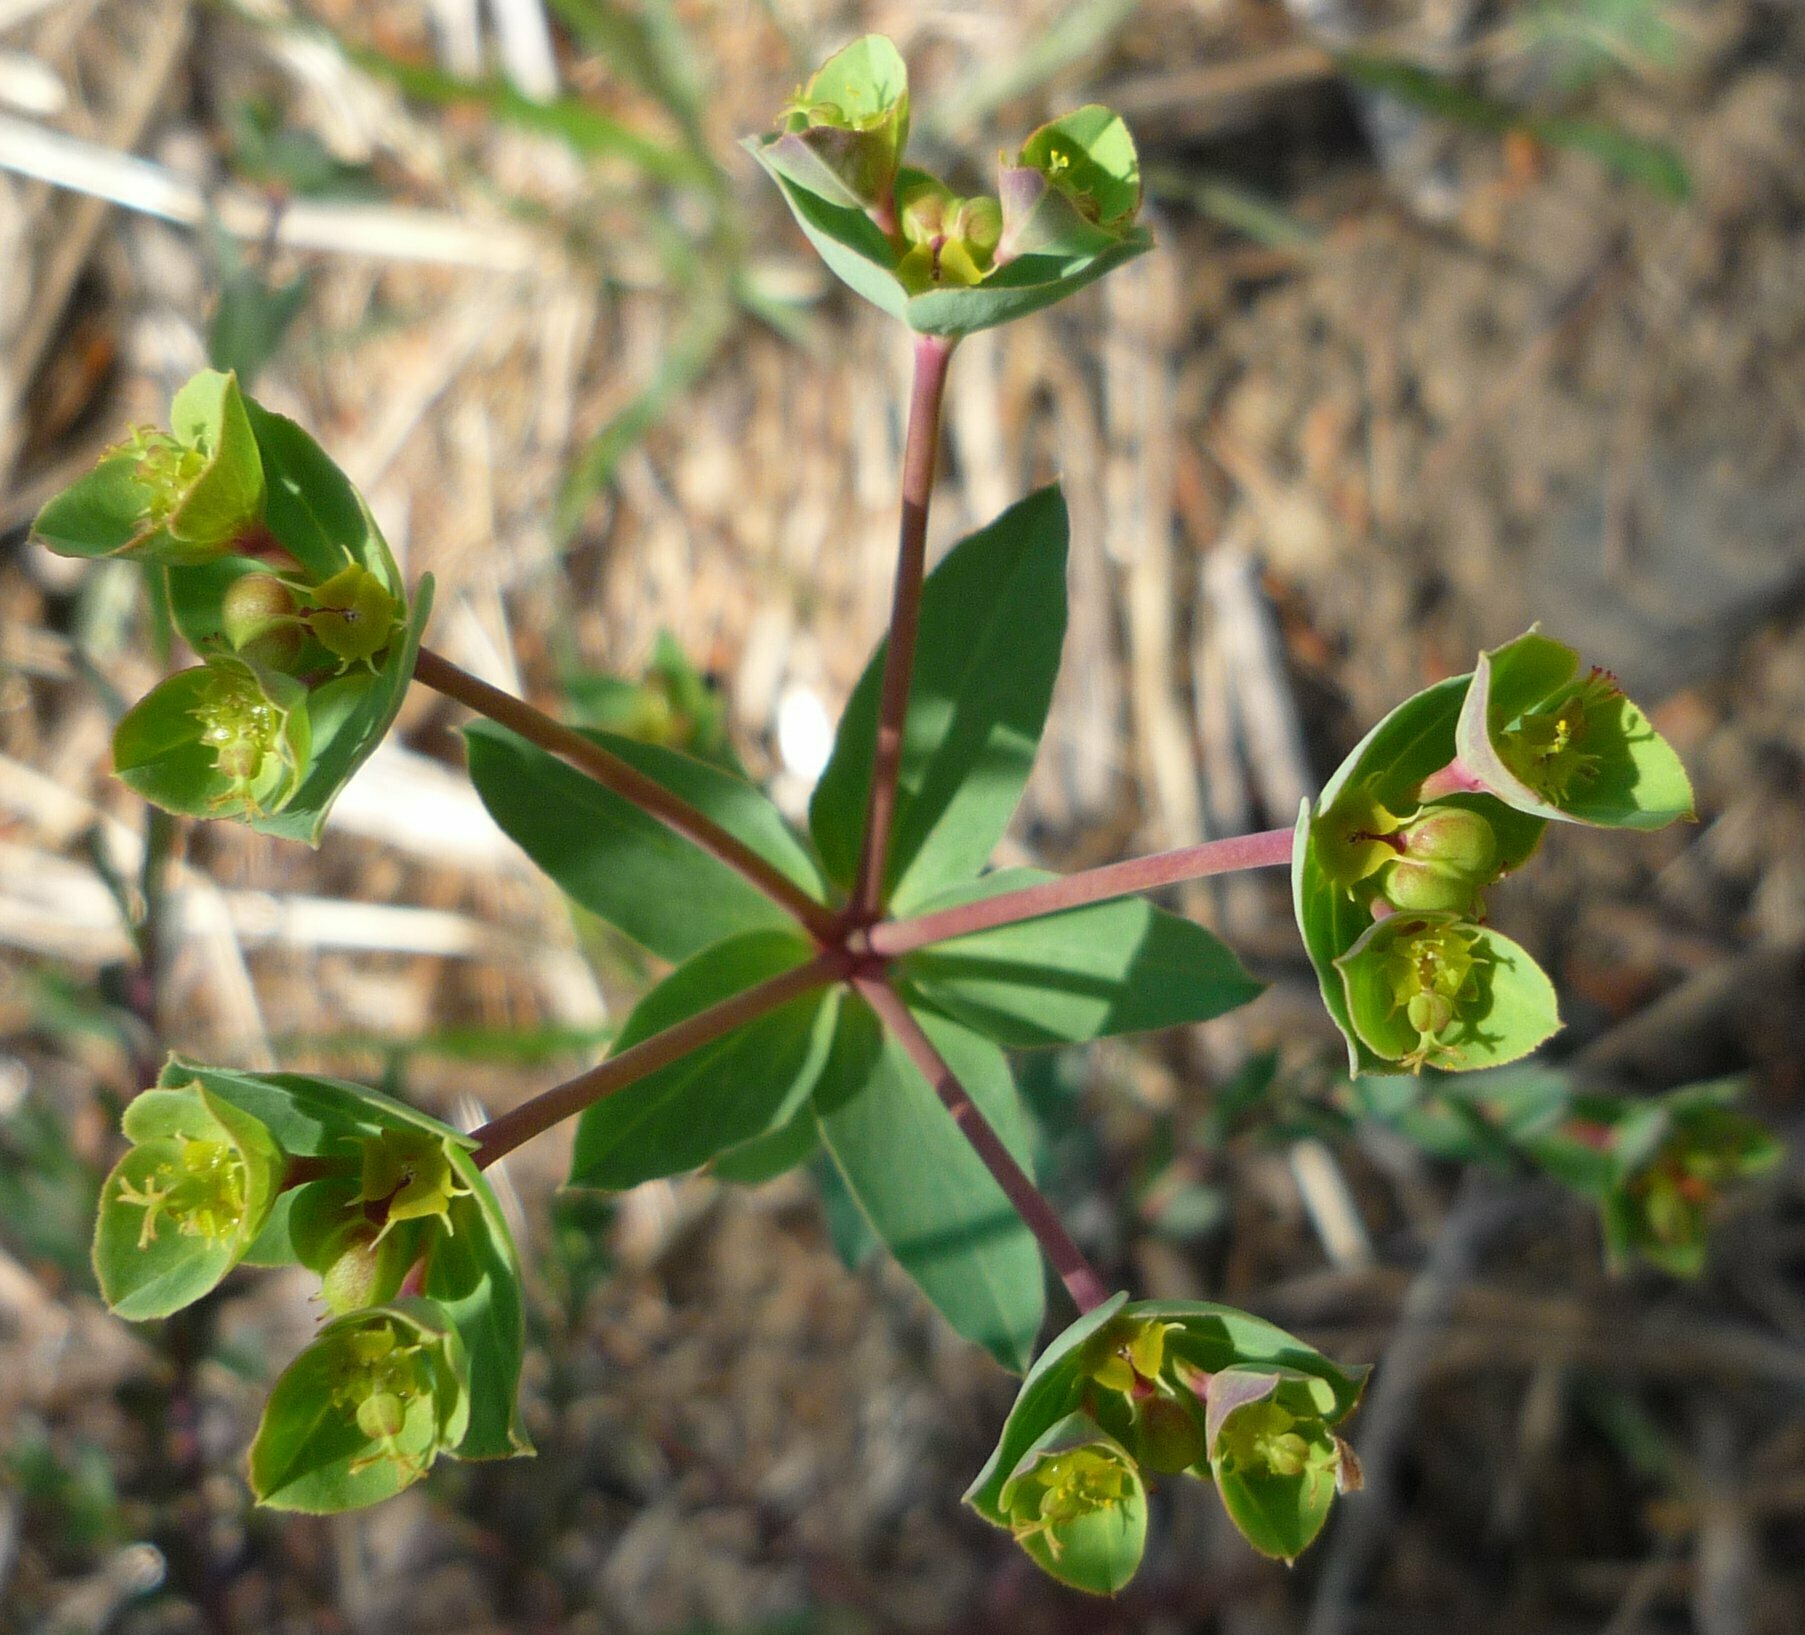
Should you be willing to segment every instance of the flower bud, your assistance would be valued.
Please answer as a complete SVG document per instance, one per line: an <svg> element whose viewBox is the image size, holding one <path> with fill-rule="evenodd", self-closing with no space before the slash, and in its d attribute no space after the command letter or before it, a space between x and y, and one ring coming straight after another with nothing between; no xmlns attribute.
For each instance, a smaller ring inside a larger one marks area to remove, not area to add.
<svg viewBox="0 0 1805 1635"><path fill-rule="evenodd" d="M1498 849L1492 825L1479 813L1463 807L1431 805L1391 834L1387 841L1399 849L1395 860L1382 868L1379 884L1383 896L1398 909L1423 912L1473 913L1480 890L1494 878Z"/></svg>
<svg viewBox="0 0 1805 1635"><path fill-rule="evenodd" d="M970 287L979 284L990 270L1001 231L1001 207L991 198L958 199L940 182L925 177L903 195L900 222L904 238L912 246L898 265L897 276L912 295L947 287Z"/></svg>

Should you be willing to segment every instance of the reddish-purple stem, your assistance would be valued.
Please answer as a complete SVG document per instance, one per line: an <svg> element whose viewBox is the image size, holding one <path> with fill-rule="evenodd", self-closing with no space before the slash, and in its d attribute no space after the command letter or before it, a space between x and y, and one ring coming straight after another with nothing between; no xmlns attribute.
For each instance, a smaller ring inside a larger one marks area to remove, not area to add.
<svg viewBox="0 0 1805 1635"><path fill-rule="evenodd" d="M544 1092L473 1132L478 1145L473 1156L476 1168L483 1169L534 1136L735 1029L837 979L847 964L839 953L823 953L807 963L752 986L641 1041L581 1075Z"/></svg>
<svg viewBox="0 0 1805 1635"><path fill-rule="evenodd" d="M916 1065L1042 1249L1081 1312L1089 1312L1109 1298L1109 1290L1073 1240L1051 1206L1002 1142L898 994L881 979L856 975L850 979Z"/></svg>
<svg viewBox="0 0 1805 1635"><path fill-rule="evenodd" d="M1288 864L1292 853L1293 829L1283 828L1214 841L1113 864L915 918L876 924L867 933L871 953L888 959L956 937L1209 875Z"/></svg>
<svg viewBox="0 0 1805 1635"><path fill-rule="evenodd" d="M421 648L415 664L414 679L494 721L562 759L637 806L737 872L794 917L822 946L837 941L841 933L837 917L761 856L675 794L590 739L518 699L478 679L428 649Z"/></svg>
<svg viewBox="0 0 1805 1635"><path fill-rule="evenodd" d="M954 339L922 334L915 344L915 370L903 461L899 549L868 800L858 873L849 916L853 925L869 924L881 913L890 832L893 824L924 577L927 521L939 436L940 412Z"/></svg>

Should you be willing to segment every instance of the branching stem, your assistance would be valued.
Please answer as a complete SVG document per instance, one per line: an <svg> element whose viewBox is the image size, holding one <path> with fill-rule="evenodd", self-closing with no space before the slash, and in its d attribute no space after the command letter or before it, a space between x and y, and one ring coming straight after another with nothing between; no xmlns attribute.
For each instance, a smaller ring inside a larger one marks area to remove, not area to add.
<svg viewBox="0 0 1805 1635"><path fill-rule="evenodd" d="M845 970L846 960L836 953L822 953L811 961L752 986L641 1041L582 1074L544 1092L473 1132L478 1144L473 1158L477 1168L485 1168L534 1136L735 1029L835 980Z"/></svg>
<svg viewBox="0 0 1805 1635"><path fill-rule="evenodd" d="M795 918L823 946L838 939L841 930L836 915L745 844L669 790L579 732L551 718L529 704L487 684L424 647L416 660L414 679L494 721L562 759L637 806L736 871Z"/></svg>
<svg viewBox="0 0 1805 1635"><path fill-rule="evenodd" d="M1047 1256L1081 1313L1090 1311L1108 1299L1110 1291L1064 1227L1052 1207L1001 1140L901 998L884 980L855 974L851 983L870 1005L914 1062Z"/></svg>
<svg viewBox="0 0 1805 1635"><path fill-rule="evenodd" d="M889 840L894 817L925 570L926 531L938 444L941 408L954 339L921 334L915 345L915 370L903 459L901 516L898 557L864 832L850 918L854 925L870 924L881 913Z"/></svg>
<svg viewBox="0 0 1805 1635"><path fill-rule="evenodd" d="M889 958L957 937L1209 875L1288 864L1292 853L1293 829L1284 828L1213 841L1109 865L914 918L872 925L866 937L871 954Z"/></svg>

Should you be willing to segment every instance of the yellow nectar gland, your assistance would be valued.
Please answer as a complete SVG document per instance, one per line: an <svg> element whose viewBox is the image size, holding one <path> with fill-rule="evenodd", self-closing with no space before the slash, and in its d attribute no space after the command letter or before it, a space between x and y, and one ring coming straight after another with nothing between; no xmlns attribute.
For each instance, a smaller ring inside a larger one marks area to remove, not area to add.
<svg viewBox="0 0 1805 1635"><path fill-rule="evenodd" d="M1086 1346L1086 1363L1089 1376L1104 1388L1130 1394L1139 1379L1150 1383L1158 1379L1164 1367L1166 1336L1179 1326L1152 1319L1120 1316L1107 1324Z"/></svg>
<svg viewBox="0 0 1805 1635"><path fill-rule="evenodd" d="M229 1143L187 1138L180 1143L181 1163L159 1163L141 1186L134 1186L129 1177L120 1176L116 1201L145 1209L137 1247L144 1250L156 1237L159 1216L165 1216L175 1224L179 1235L203 1237L213 1243L230 1236L244 1220L247 1206L247 1168L242 1158Z"/></svg>

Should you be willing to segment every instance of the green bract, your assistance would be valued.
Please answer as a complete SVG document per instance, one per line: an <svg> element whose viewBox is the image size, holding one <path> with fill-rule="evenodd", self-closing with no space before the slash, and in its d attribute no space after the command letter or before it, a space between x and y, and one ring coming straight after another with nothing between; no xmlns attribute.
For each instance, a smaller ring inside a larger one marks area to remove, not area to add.
<svg viewBox="0 0 1805 1635"><path fill-rule="evenodd" d="M318 1513L345 1511L393 1496L424 1476L440 1453L455 1451L466 1435L471 1415L471 1380L464 1345L443 1307L428 1299L406 1298L330 1321L275 1383L250 1452L249 1477L255 1498L273 1508Z"/></svg>
<svg viewBox="0 0 1805 1635"><path fill-rule="evenodd" d="M1012 320L1054 303L1152 246L1150 234L1133 224L1140 200L1140 174L1132 140L1119 117L1100 107L1085 107L1041 128L1000 171L1003 199L958 199L935 177L899 163L908 123L906 76L893 46L875 36L856 43L831 61L786 109L778 135L748 139L745 145L777 183L797 222L832 271L862 296L918 332L952 337Z"/></svg>
<svg viewBox="0 0 1805 1635"><path fill-rule="evenodd" d="M260 521L266 477L236 376L206 370L185 384L172 402L170 432L144 427L104 456L96 469L47 503L34 522L34 533L59 554L84 557L120 556L157 564L197 564L225 555Z"/></svg>
<svg viewBox="0 0 1805 1635"><path fill-rule="evenodd" d="M1330 1416L1337 1417L1334 1394L1323 1380L1295 1372L1238 1365L1212 1374L1204 1387L1208 1462L1226 1509L1245 1538L1263 1554L1292 1562L1315 1538L1326 1522L1335 1494L1361 1486L1360 1468L1347 1446L1329 1428Z"/></svg>
<svg viewBox="0 0 1805 1635"><path fill-rule="evenodd" d="M909 127L909 100L906 67L893 44L885 36L868 35L845 48L829 60L794 97L782 115L783 132L768 143L769 163L777 172L829 201L861 210L883 209L892 192Z"/></svg>
<svg viewBox="0 0 1805 1635"><path fill-rule="evenodd" d="M1125 1584L1140 1556L1145 1527L1144 1488L1148 1475L1166 1474L1218 1480L1229 1516L1257 1550L1290 1558L1316 1536L1336 1491L1358 1486L1358 1465L1333 1430L1357 1406L1366 1370L1344 1370L1281 1330L1231 1308L1199 1302L1133 1302L1120 1294L1078 1320L1047 1347L1025 1379L992 1457L965 1497L981 1516L1011 1531L1044 1568L1074 1586L1108 1594Z"/></svg>
<svg viewBox="0 0 1805 1635"><path fill-rule="evenodd" d="M1046 124L1031 135L1013 164L1004 159L998 168L1003 222L997 258L1004 263L1029 255L1056 257L1099 254L1122 242L1130 234L1141 203L1141 175L1135 145L1124 121L1110 110L1093 103Z"/></svg>
<svg viewBox="0 0 1805 1635"><path fill-rule="evenodd" d="M144 1091L125 1110L122 1129L132 1144L102 1186L92 1259L103 1297L116 1313L133 1321L166 1316L208 1293L245 1255L270 1218L286 1159L268 1127L195 1081Z"/></svg>
<svg viewBox="0 0 1805 1635"><path fill-rule="evenodd" d="M1476 783L1516 809L1540 817L1607 827L1653 830L1693 815L1693 790L1680 759L1606 672L1594 668L1583 672L1575 651L1533 631L1481 657L1457 725L1457 747L1461 769Z"/></svg>
<svg viewBox="0 0 1805 1635"><path fill-rule="evenodd" d="M163 809L195 816L265 818L282 811L296 796L309 765L312 737L307 689L298 679L222 654L163 680L119 721L113 740L114 768L121 780Z"/></svg>
<svg viewBox="0 0 1805 1635"><path fill-rule="evenodd" d="M1334 963L1342 977L1346 1007L1357 1038L1374 1056L1398 1069L1458 1072L1500 1065L1521 1058L1547 1039L1559 1026L1557 999L1547 976L1520 946L1499 934L1447 913L1425 914L1401 911L1375 923Z"/></svg>
<svg viewBox="0 0 1805 1635"><path fill-rule="evenodd" d="M1130 1582L1144 1552L1147 1523L1146 1488L1137 1465L1130 1453L1083 1413L1073 1413L1047 1429L1023 1457L999 1493L999 1504L1013 1537L1047 1574L1075 1588L1097 1594L1114 1594Z"/></svg>

